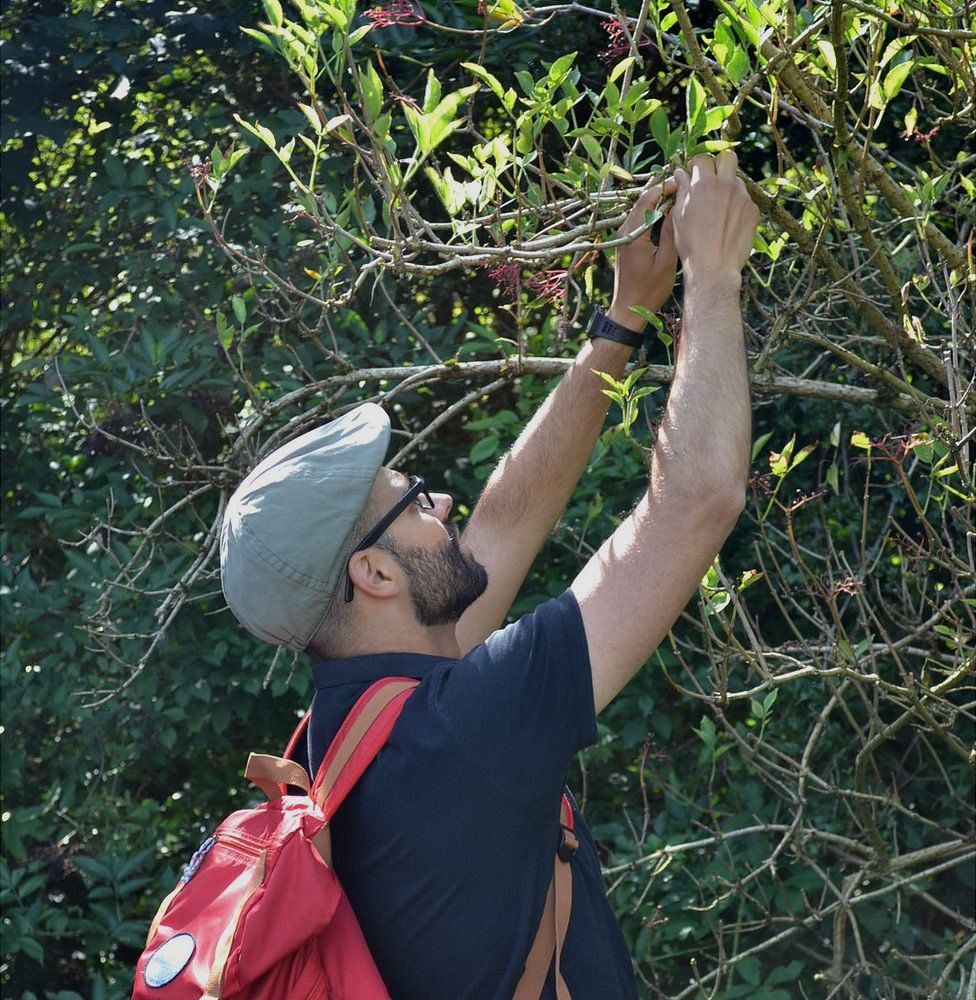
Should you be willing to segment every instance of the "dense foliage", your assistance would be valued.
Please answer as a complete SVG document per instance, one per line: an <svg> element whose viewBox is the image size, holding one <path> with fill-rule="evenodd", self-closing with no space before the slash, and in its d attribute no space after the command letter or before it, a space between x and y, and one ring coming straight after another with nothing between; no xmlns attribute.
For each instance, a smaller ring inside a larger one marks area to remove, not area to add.
<svg viewBox="0 0 976 1000"><path fill-rule="evenodd" d="M609 890L648 997L971 997L975 991L974 730L973 314L974 26L961 7L941 0L855 0L521 4L511 0L388 0L357 10L353 0L294 0L292 6L75 0L5 4L3 38L2 612L4 617L0 988L10 997L123 997L152 912L188 855L225 812L252 796L239 776L248 749L276 751L311 692L304 664L251 640L224 609L216 574L215 534L227 495L254 461L291 435L368 398L383 403L394 417L393 463L444 483L462 520L492 467L574 355L591 302L607 302L613 234L646 180L692 153L734 144L763 218L744 298L755 399L754 479L747 513L665 646L600 719L600 740L570 777L600 844ZM583 481L512 611L517 616L563 588L644 487L643 453L666 395L681 292L656 321L637 378L609 390L617 400Z"/></svg>

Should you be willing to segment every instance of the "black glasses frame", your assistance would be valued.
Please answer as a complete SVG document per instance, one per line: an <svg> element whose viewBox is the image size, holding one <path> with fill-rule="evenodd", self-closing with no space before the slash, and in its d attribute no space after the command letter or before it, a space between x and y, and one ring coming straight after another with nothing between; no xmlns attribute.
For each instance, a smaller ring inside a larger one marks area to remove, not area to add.
<svg viewBox="0 0 976 1000"><path fill-rule="evenodd" d="M353 555L374 545L399 515L420 497L425 498L425 503L420 504L422 510L433 510L435 505L420 476L410 476L408 488L404 494L383 518L369 531L352 551L347 561L345 587L345 602L350 603L354 598L354 586L349 571L349 564Z"/></svg>

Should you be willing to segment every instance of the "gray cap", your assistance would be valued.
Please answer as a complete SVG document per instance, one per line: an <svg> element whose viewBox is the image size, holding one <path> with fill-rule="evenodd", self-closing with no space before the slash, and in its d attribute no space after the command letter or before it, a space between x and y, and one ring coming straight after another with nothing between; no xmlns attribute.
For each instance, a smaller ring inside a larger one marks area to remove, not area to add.
<svg viewBox="0 0 976 1000"><path fill-rule="evenodd" d="M266 457L244 480L231 497L221 526L220 551L221 586L228 604L238 621L261 640L303 651L321 625L344 576L348 557L357 540L350 536L366 504L388 446L390 429L388 414L376 404L366 403L325 425L296 438Z"/></svg>

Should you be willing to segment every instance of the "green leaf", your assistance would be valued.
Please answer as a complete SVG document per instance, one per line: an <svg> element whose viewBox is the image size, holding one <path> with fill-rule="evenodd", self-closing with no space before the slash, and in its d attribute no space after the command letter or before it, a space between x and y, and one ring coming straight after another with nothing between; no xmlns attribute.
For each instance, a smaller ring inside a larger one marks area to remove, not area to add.
<svg viewBox="0 0 976 1000"><path fill-rule="evenodd" d="M233 330L227 322L226 316L222 311L218 310L216 314L216 327L218 340L224 350L229 349L233 339Z"/></svg>
<svg viewBox="0 0 976 1000"><path fill-rule="evenodd" d="M359 72L359 86L365 109L370 119L374 119L378 117L382 109L383 93L383 87L382 82L372 62L367 62L364 71Z"/></svg>
<svg viewBox="0 0 976 1000"><path fill-rule="evenodd" d="M731 56L726 64L725 69L733 83L737 85L741 84L750 73L752 68L747 52L740 46L736 45L733 50Z"/></svg>
<svg viewBox="0 0 976 1000"><path fill-rule="evenodd" d="M109 882L112 877L111 872L105 864L93 858L84 856L77 855L72 860L76 867L84 873L94 879Z"/></svg>
<svg viewBox="0 0 976 1000"><path fill-rule="evenodd" d="M368 34L372 30L373 26L371 23L360 25L360 26L350 33L347 39L348 46L352 47Z"/></svg>
<svg viewBox="0 0 976 1000"><path fill-rule="evenodd" d="M352 139L352 133L349 127L352 122L352 117L348 114L342 114L330 118L325 124L324 129L326 133L336 132L345 139ZM381 122L389 116L380 116L374 123L377 133L382 136L381 127Z"/></svg>
<svg viewBox="0 0 976 1000"><path fill-rule="evenodd" d="M231 302L233 311L239 323L244 324L247 318L247 311L246 306L242 298L238 296L233 296Z"/></svg>
<svg viewBox="0 0 976 1000"><path fill-rule="evenodd" d="M878 79L874 79L870 85L868 93L868 105L876 110L883 111L885 104L882 87Z"/></svg>
<svg viewBox="0 0 976 1000"><path fill-rule="evenodd" d="M636 62L636 57L632 55L626 57L616 64L612 70L608 78L609 82L614 82L622 75L626 72L626 70Z"/></svg>
<svg viewBox="0 0 976 1000"><path fill-rule="evenodd" d="M704 88L695 76L691 76L686 87L686 110L688 130L690 135L696 135L701 134L704 121L704 115L706 96Z"/></svg>
<svg viewBox="0 0 976 1000"><path fill-rule="evenodd" d="M468 62L462 62L460 65L467 70L474 76L480 79L488 85L489 89L504 103L504 90L502 85L498 79L480 64Z"/></svg>
<svg viewBox="0 0 976 1000"><path fill-rule="evenodd" d="M222 174L224 169L225 159L220 149L218 144L215 143L211 151L211 156L212 172L214 176L219 178Z"/></svg>
<svg viewBox="0 0 976 1000"><path fill-rule="evenodd" d="M243 119L235 113L233 116L235 121L244 129L264 143L273 151L277 151L277 144L276 139L272 131L258 122L251 123Z"/></svg>
<svg viewBox="0 0 976 1000"><path fill-rule="evenodd" d="M291 140L278 149L277 154L282 163L286 164L289 162L294 149L296 141L294 137Z"/></svg>
<svg viewBox="0 0 976 1000"><path fill-rule="evenodd" d="M526 97L531 98L535 90L536 85L533 77L526 71L520 70L515 73L515 77Z"/></svg>
<svg viewBox="0 0 976 1000"><path fill-rule="evenodd" d="M20 950L30 958L43 965L43 960L44 954L43 947L40 942L32 938L23 938L19 940Z"/></svg>
<svg viewBox="0 0 976 1000"><path fill-rule="evenodd" d="M871 442L869 437L862 431L855 431L851 434L850 443L854 447L870 451L871 447Z"/></svg>
<svg viewBox="0 0 976 1000"><path fill-rule="evenodd" d="M883 92L886 99L890 101L898 94L907 78L911 73L915 65L914 59L909 59L904 62L898 64L894 66L888 71L883 84Z"/></svg>
<svg viewBox="0 0 976 1000"><path fill-rule="evenodd" d="M756 987L760 985L761 967L759 960L756 956L749 956L740 960L736 965L736 969L742 978L750 985Z"/></svg>
<svg viewBox="0 0 976 1000"><path fill-rule="evenodd" d="M781 477L786 475L790 468L789 464L792 457L795 444L795 433L786 444L781 452L771 452L769 458L770 471L775 475Z"/></svg>
<svg viewBox="0 0 976 1000"><path fill-rule="evenodd" d="M792 982L796 980L803 969L805 964L802 960L796 960L785 965L772 970L768 975L765 980L764 986L769 987L777 985L781 983Z"/></svg>
<svg viewBox="0 0 976 1000"><path fill-rule="evenodd" d="M656 109L652 114L650 120L651 133L655 142L667 157L667 150L669 146L670 132L667 113L663 106Z"/></svg>
<svg viewBox="0 0 976 1000"><path fill-rule="evenodd" d="M248 27L240 27L241 32L255 39L261 47L274 53L276 50L268 35L261 31Z"/></svg>
<svg viewBox="0 0 976 1000"><path fill-rule="evenodd" d="M604 158L603 148L597 140L592 135L584 134L579 138L586 151L589 158L593 163L598 165L602 163Z"/></svg>
<svg viewBox="0 0 976 1000"><path fill-rule="evenodd" d="M445 139L463 123L463 119L454 117L461 104L466 101L478 91L478 85L474 84L460 89L444 97L433 110L426 114L421 113L409 105L404 105L404 113L417 145L417 154L412 169L416 169L417 165Z"/></svg>
<svg viewBox="0 0 976 1000"><path fill-rule="evenodd" d="M568 73L577 55L576 51L566 54L556 59L549 67L547 76L550 84L557 84L563 81Z"/></svg>
<svg viewBox="0 0 976 1000"><path fill-rule="evenodd" d="M479 464L495 455L499 449L500 443L500 439L496 436L492 435L481 439L472 447L469 453L469 459L473 466Z"/></svg>
<svg viewBox="0 0 976 1000"><path fill-rule="evenodd" d="M298 107L308 121L314 133L318 136L323 130L323 126L315 110L311 106L299 102Z"/></svg>
<svg viewBox="0 0 976 1000"><path fill-rule="evenodd" d="M830 70L831 74L836 74L836 56L833 44L829 40L823 39L818 39L816 44L824 59L824 61Z"/></svg>
<svg viewBox="0 0 976 1000"><path fill-rule="evenodd" d="M722 105L708 110L705 114L702 130L703 133L708 133L722 126L728 119L732 111L733 105Z"/></svg>
<svg viewBox="0 0 976 1000"><path fill-rule="evenodd" d="M716 739L716 728L714 722L707 716L702 716L700 728L693 730L707 746L714 746Z"/></svg>
<svg viewBox="0 0 976 1000"><path fill-rule="evenodd" d="M432 69L429 69L423 104L423 111L426 113L431 111L438 105L441 100L441 86Z"/></svg>
<svg viewBox="0 0 976 1000"><path fill-rule="evenodd" d="M764 446L772 436L772 432L767 432L767 433L760 435L755 441L752 446L751 459L754 461Z"/></svg>
<svg viewBox="0 0 976 1000"><path fill-rule="evenodd" d="M105 170L110 180L117 186L124 186L126 179L126 172L119 158L113 155L106 157L104 164Z"/></svg>
<svg viewBox="0 0 976 1000"><path fill-rule="evenodd" d="M791 471L804 461L816 448L820 442L815 442L801 448L791 460L787 471Z"/></svg>

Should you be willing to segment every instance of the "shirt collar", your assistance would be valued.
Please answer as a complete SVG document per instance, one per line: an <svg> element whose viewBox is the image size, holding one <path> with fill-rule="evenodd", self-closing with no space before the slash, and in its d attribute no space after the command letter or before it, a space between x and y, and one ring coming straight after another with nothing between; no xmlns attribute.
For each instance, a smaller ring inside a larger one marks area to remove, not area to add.
<svg viewBox="0 0 976 1000"><path fill-rule="evenodd" d="M313 665L313 676L318 690L349 684L367 684L391 676L403 676L420 680L441 664L458 662L451 658L431 654L411 653L383 653L355 657L324 660L316 660Z"/></svg>

